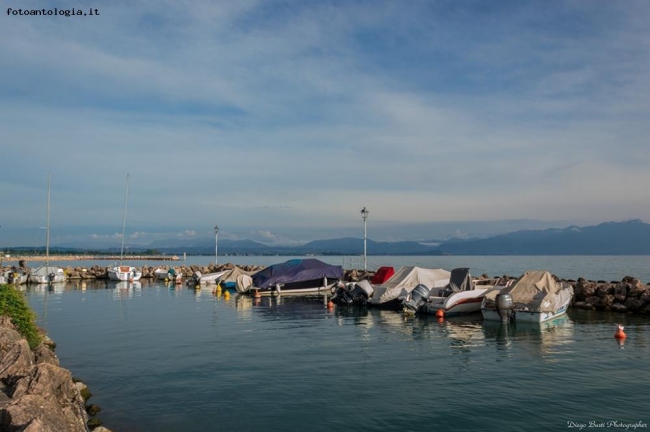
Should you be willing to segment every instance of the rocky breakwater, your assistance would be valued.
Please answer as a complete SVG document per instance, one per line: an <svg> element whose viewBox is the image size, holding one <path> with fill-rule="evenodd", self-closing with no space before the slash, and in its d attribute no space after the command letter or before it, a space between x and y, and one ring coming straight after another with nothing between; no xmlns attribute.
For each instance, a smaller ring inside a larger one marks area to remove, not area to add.
<svg viewBox="0 0 650 432"><path fill-rule="evenodd" d="M619 312L628 313L639 313L650 314L650 285L644 284L637 278L626 276L619 282L591 281L580 278L577 282L573 283L575 292L572 306L576 308Z"/></svg>
<svg viewBox="0 0 650 432"><path fill-rule="evenodd" d="M89 394L82 383L75 383L69 371L60 367L58 358L53 351L53 342L47 338L32 350L27 341L15 328L10 318L3 315L0 319L0 379L2 383L2 397L3 401L0 405L0 431L53 432L85 432L89 430L88 425L89 418L86 409L83 393ZM109 430L102 427L93 431Z"/></svg>

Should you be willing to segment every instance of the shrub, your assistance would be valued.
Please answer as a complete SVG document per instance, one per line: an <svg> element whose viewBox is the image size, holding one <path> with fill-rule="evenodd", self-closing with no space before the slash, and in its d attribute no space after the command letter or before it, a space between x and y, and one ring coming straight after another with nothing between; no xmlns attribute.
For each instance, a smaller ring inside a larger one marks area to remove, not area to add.
<svg viewBox="0 0 650 432"><path fill-rule="evenodd" d="M23 294L10 285L0 285L0 316L8 316L12 321L18 332L28 341L29 345L33 350L41 341L41 336L35 323L36 317L34 313L29 306Z"/></svg>

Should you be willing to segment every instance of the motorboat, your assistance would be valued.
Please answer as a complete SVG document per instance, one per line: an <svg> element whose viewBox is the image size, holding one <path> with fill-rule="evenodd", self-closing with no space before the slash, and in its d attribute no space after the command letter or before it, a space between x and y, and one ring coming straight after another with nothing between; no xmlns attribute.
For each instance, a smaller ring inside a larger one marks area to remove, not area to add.
<svg viewBox="0 0 650 432"><path fill-rule="evenodd" d="M49 261L50 228L50 203L51 181L51 175L48 173L47 209L46 240L46 262L44 266L39 266L30 272L29 281L30 282L38 284L49 284L63 282L66 280L66 274L62 268L54 266L50 266Z"/></svg>
<svg viewBox="0 0 650 432"><path fill-rule="evenodd" d="M12 269L5 271L0 275L0 279L3 279L3 283L18 285L27 284L29 277L29 272L23 269L18 269L12 268Z"/></svg>
<svg viewBox="0 0 650 432"><path fill-rule="evenodd" d="M344 275L342 266L338 266L327 264L317 259L294 259L278 264L272 265L251 275L252 283L248 291L258 291L260 295L281 295L312 294L323 293L330 294L337 283L342 280Z"/></svg>
<svg viewBox="0 0 650 432"><path fill-rule="evenodd" d="M128 201L128 190L129 174L127 174L126 180L125 201L123 215L123 224L121 248L120 259L120 264L108 269L108 276L110 280L131 282L139 280L142 276L142 272L131 266L126 266L122 265L124 249L126 218Z"/></svg>
<svg viewBox="0 0 650 432"><path fill-rule="evenodd" d="M413 308L411 303L405 305L405 312L420 312L435 315L440 309L445 316L461 315L480 312L482 301L485 294L494 291L499 291L506 287L506 282L499 281L494 285L477 285L472 278L468 268L456 268L451 271L450 282L445 287L431 290L428 297L419 308Z"/></svg>
<svg viewBox="0 0 650 432"><path fill-rule="evenodd" d="M154 271L154 276L159 280L169 281L177 283L181 283L182 279L182 273L178 272L173 268L165 269L159 268Z"/></svg>
<svg viewBox="0 0 650 432"><path fill-rule="evenodd" d="M445 287L449 282L451 273L443 269L432 269L422 268L415 266L406 266L401 268L388 280L383 284L375 286L372 295L366 303L370 307L382 307L396 309L400 308L404 300L419 284L429 289Z"/></svg>
<svg viewBox="0 0 650 432"><path fill-rule="evenodd" d="M362 305L373 295L374 289L370 281L364 279L358 282L345 284L341 283L337 284L335 292L331 299L333 303L341 305Z"/></svg>
<svg viewBox="0 0 650 432"><path fill-rule="evenodd" d="M256 272L252 271L245 271L238 267L235 267L223 273L218 279L217 282L220 288L225 289L237 290L237 281L240 276L250 276Z"/></svg>
<svg viewBox="0 0 650 432"><path fill-rule="evenodd" d="M508 322L532 322L541 323L562 315L566 313L574 294L573 286L565 282L558 281L547 271L526 271L517 281L510 286L502 290L484 295L481 306L481 310L484 320Z"/></svg>

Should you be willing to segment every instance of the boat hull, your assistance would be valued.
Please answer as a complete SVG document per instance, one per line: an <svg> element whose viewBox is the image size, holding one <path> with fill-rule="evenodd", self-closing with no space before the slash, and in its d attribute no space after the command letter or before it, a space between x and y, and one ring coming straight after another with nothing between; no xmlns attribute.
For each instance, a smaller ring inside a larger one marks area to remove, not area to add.
<svg viewBox="0 0 650 432"><path fill-rule="evenodd" d="M119 281L137 281L142 277L142 273L133 267L125 266L117 266L119 267L114 267L108 270L108 276L110 280Z"/></svg>
<svg viewBox="0 0 650 432"><path fill-rule="evenodd" d="M523 322L542 323L548 321L566 314L570 302L567 302L553 312L541 312L527 311L514 309L514 316L512 320L515 322ZM493 321L501 321L501 317L496 309L488 308L482 308L481 312L484 320Z"/></svg>
<svg viewBox="0 0 650 432"><path fill-rule="evenodd" d="M65 272L61 268L53 267L38 267L34 272L30 274L29 278L29 282L37 284L41 284L56 283L64 282L66 278Z"/></svg>

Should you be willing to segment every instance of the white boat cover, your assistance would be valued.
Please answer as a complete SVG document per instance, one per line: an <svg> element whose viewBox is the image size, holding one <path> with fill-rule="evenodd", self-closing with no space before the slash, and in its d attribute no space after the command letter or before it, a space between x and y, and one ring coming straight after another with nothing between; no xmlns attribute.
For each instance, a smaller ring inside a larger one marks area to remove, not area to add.
<svg viewBox="0 0 650 432"><path fill-rule="evenodd" d="M374 287L374 292L372 296L369 300L370 304L379 305L395 299L412 291L417 285L422 284L429 288L442 287L446 286L449 282L451 273L443 269L430 269L413 266L405 266L398 271L387 281L384 284Z"/></svg>
<svg viewBox="0 0 650 432"><path fill-rule="evenodd" d="M512 285L502 290L500 294L511 294L514 306L523 305L527 307L534 312L556 312L560 306L569 302L574 293L573 287L566 283L556 282L552 275L547 271L527 271Z"/></svg>
<svg viewBox="0 0 650 432"><path fill-rule="evenodd" d="M246 274L239 274L241 275L237 276L236 283L236 291L239 293L245 293L249 291L251 286L253 285L253 281L252 277Z"/></svg>

